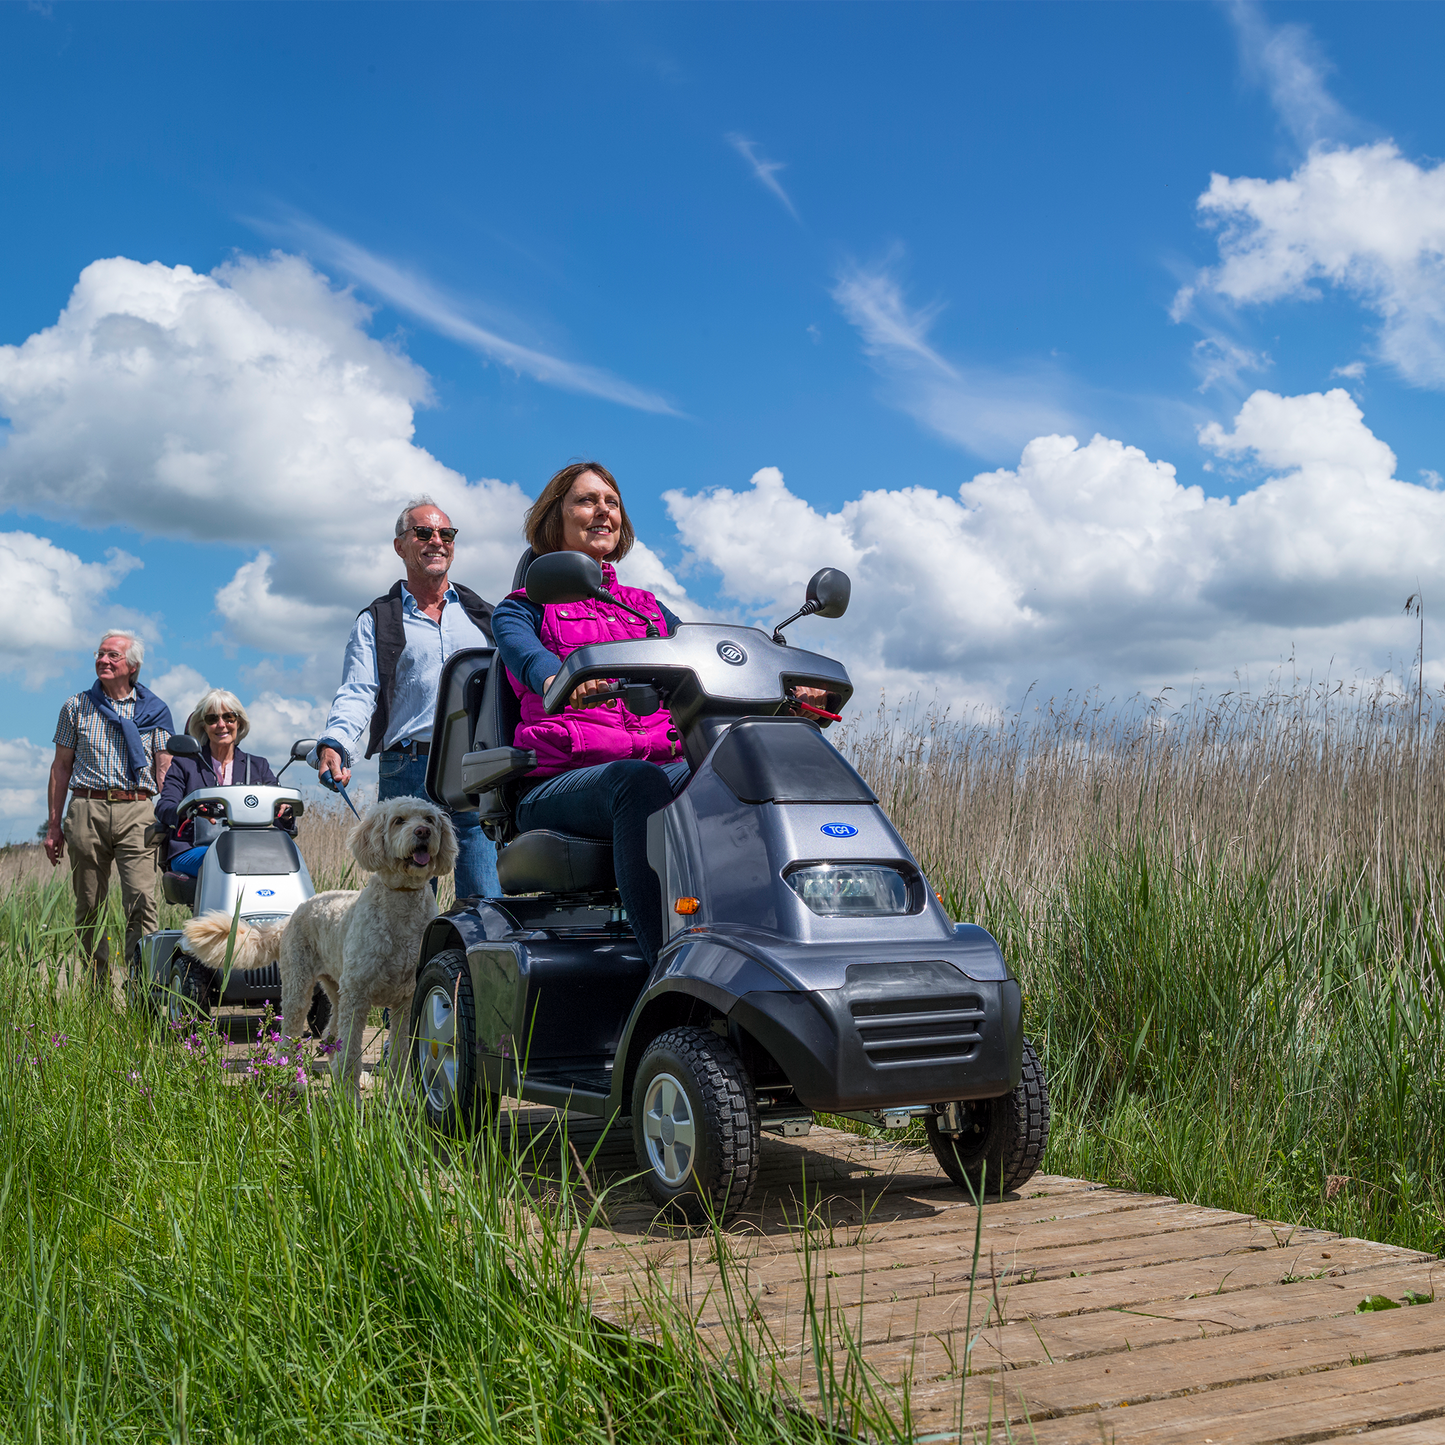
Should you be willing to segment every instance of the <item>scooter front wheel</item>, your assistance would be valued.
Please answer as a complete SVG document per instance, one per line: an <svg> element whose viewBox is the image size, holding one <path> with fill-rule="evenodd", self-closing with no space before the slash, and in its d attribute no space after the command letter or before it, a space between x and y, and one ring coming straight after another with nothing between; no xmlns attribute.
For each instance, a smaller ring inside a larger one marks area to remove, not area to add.
<svg viewBox="0 0 1445 1445"><path fill-rule="evenodd" d="M476 1024L470 977L463 950L455 949L438 953L425 964L418 977L411 1010L409 1071L429 1124L442 1133L465 1132L492 1103L484 1079L480 1078L476 1053Z"/></svg>
<svg viewBox="0 0 1445 1445"><path fill-rule="evenodd" d="M1022 1187L1041 1165L1048 1138L1050 1105L1045 1073L1029 1039L1023 1040L1023 1065L1019 1085L1009 1094L992 1099L965 1101L959 1105L961 1129L957 1134L943 1131L938 1114L925 1118L925 1130L936 1158L952 1182L979 1200L985 1194L993 1199Z"/></svg>
<svg viewBox="0 0 1445 1445"><path fill-rule="evenodd" d="M168 986L165 995L165 1007L167 1022L177 1031L193 1027L199 1022L210 1020L213 1008L211 972L198 961L177 953L170 964Z"/></svg>
<svg viewBox="0 0 1445 1445"><path fill-rule="evenodd" d="M641 1059L632 1092L635 1149L646 1187L657 1204L673 1209L691 1224L705 1223L712 1214L723 1220L745 1207L757 1177L761 1147L760 1126L751 1082L734 1049L714 1032L696 1027L679 1027L663 1033L651 1043Z"/></svg>

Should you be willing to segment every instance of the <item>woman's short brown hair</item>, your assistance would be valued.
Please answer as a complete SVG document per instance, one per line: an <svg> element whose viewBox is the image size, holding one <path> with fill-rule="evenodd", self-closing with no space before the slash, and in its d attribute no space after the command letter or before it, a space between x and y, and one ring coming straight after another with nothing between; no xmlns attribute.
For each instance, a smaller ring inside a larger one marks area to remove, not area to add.
<svg viewBox="0 0 1445 1445"><path fill-rule="evenodd" d="M614 563L621 561L630 550L635 540L635 533L615 479L605 467L593 460L571 464L558 471L549 481L525 516L524 531L528 542L538 556L564 549L562 506L574 482L581 476L590 472L602 479L618 496L620 515L619 541L605 560Z"/></svg>

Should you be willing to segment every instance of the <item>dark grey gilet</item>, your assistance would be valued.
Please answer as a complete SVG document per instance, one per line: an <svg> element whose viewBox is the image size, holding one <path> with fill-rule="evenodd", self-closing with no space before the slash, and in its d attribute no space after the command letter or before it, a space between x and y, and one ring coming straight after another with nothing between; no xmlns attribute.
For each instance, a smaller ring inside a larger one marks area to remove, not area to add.
<svg viewBox="0 0 1445 1445"><path fill-rule="evenodd" d="M382 747L388 725L397 665L405 648L403 583L399 580L385 596L375 599L364 611L369 611L373 618L380 686L372 718L365 757L369 759ZM450 581L466 614L491 642L492 605L470 589Z"/></svg>

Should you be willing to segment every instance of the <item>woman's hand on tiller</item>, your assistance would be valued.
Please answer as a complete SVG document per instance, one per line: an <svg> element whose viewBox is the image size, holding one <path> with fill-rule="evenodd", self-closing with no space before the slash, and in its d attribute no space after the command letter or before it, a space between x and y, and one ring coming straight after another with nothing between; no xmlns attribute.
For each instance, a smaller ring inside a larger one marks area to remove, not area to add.
<svg viewBox="0 0 1445 1445"><path fill-rule="evenodd" d="M568 706L579 708L584 706L588 698L610 689L611 685L607 679L594 679L578 686L569 697ZM546 693L555 679L555 674L544 682L543 692Z"/></svg>

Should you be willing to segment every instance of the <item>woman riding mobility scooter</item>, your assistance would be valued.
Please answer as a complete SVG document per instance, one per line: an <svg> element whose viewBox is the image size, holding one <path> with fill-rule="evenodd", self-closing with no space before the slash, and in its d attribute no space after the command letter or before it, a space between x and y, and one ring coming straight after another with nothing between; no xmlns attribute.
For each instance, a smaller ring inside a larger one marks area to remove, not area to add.
<svg viewBox="0 0 1445 1445"><path fill-rule="evenodd" d="M1038 1169L1047 1139L1049 1104L1043 1071L1022 1029L1022 996L992 936L974 924L952 924L868 785L791 698L792 688L822 689L834 714L853 692L846 670L834 660L788 646L781 630L800 615L841 616L849 598L848 578L828 568L811 579L804 609L774 630L682 623L673 635L584 646L568 654L545 697L547 713L560 713L580 683L610 679L605 694L641 717L667 706L693 772L681 794L648 821L648 860L661 883L667 940L650 969L619 909L609 843L546 830L515 832L516 787L536 765L534 753L511 746L518 699L490 648L455 653L443 673L426 786L434 802L453 808L475 807L496 842L503 898L467 900L424 933L411 1021L411 1053L429 1119L442 1130L469 1124L502 1093L600 1117L630 1117L639 1164L651 1196L695 1221L742 1208L757 1174L761 1130L806 1135L815 1112L841 1114L894 1130L920 1117L939 1162L954 1182L992 1196L1017 1189ZM615 602L591 557L563 550L534 560L524 575L532 603Z"/></svg>
<svg viewBox="0 0 1445 1445"><path fill-rule="evenodd" d="M278 786L242 784L198 789L187 795L179 807L179 822L191 819L195 845L209 844L196 878L173 872L163 873L162 888L167 902L190 908L195 916L220 909L251 924L285 919L315 891L305 862L291 836L276 826L277 810L287 804L298 819L306 808L299 790ZM182 931L169 928L140 938L132 961L129 986L133 1003L147 1003L160 1016L178 1025L209 1017L216 1006L281 1003L278 965L252 970L234 970L225 978L184 951ZM188 734L172 734L165 750L177 756L200 756L202 746ZM318 988L309 1021L314 1033L322 1033L330 1015L330 1002ZM291 762L304 758L315 743L308 738L294 744L282 775Z"/></svg>

